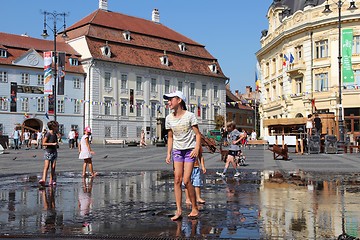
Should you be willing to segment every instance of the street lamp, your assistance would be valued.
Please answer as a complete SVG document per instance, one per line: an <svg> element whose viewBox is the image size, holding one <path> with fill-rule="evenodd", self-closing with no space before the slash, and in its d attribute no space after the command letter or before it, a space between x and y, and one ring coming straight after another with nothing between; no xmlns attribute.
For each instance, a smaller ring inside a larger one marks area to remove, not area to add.
<svg viewBox="0 0 360 240"><path fill-rule="evenodd" d="M64 29L62 36L64 38L68 38L67 34L66 33L66 28L65 17L69 14L62 12L64 13L58 13L55 11L51 12L43 11L42 13L44 16L44 24L43 33L40 35L45 39L49 36L47 32L47 28L48 28L53 32L54 52L53 58L54 60L54 83L53 88L54 114L54 118L55 122L57 119L57 103L56 98L57 92L56 94L57 88L57 75L58 77L57 68L58 61L57 57L56 38L60 30ZM61 28L57 30L57 21L62 19L61 18L63 19L63 24ZM47 19L49 16L49 19L53 19L53 27L50 27L47 23Z"/></svg>
<svg viewBox="0 0 360 240"><path fill-rule="evenodd" d="M342 7L345 2L345 0L340 0L336 1L332 1L337 4L338 12L338 44L338 75L339 101L338 99L339 105L339 110L338 108L339 114L338 118L339 134L339 143L343 145L345 141L344 130L345 132L343 116L342 97L342 64L341 45L342 47L341 38L341 11ZM329 1L327 0L325 6L325 8L323 12L324 14L328 14L332 12L330 8ZM356 5L354 0L351 0L349 8L346 10L348 10L352 11L357 9Z"/></svg>

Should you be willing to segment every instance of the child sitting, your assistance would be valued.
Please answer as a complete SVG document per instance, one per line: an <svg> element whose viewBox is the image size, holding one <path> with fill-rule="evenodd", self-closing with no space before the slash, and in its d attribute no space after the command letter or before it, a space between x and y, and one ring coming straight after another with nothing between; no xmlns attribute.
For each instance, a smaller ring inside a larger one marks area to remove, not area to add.
<svg viewBox="0 0 360 240"><path fill-rule="evenodd" d="M240 149L235 157L235 162L238 167L241 166L245 166L246 164L246 158L244 154L243 154L241 150Z"/></svg>

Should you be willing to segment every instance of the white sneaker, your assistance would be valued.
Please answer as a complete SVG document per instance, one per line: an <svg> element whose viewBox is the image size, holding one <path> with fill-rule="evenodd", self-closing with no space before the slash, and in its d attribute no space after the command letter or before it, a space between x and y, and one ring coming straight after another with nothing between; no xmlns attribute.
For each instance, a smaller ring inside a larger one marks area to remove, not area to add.
<svg viewBox="0 0 360 240"><path fill-rule="evenodd" d="M234 177L239 177L240 175L239 171L238 173L237 171L234 175Z"/></svg>
<svg viewBox="0 0 360 240"><path fill-rule="evenodd" d="M222 177L225 177L225 174L221 172L216 172L216 174Z"/></svg>

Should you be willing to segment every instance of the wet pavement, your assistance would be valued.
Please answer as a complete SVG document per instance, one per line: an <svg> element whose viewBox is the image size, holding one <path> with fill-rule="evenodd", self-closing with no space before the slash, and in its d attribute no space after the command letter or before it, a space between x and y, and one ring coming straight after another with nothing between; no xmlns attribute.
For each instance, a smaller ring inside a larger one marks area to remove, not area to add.
<svg viewBox="0 0 360 240"><path fill-rule="evenodd" d="M110 149L95 147L97 154L94 160L94 167L100 174L94 178L81 178L81 161L76 158L76 151L72 152L66 149L60 149L58 164L57 186L41 188L37 185L42 167L41 150L35 150L15 152L0 156L0 238L37 239L59 238L64 239L115 239L122 238L165 239L180 238L267 239L336 239L341 234L345 233L356 238L360 237L360 175L358 169L359 155L313 155L303 156L291 155L292 161L275 161L271 159L271 153L262 149L245 150L248 166L241 168L241 176L235 179L231 167L226 178L219 177L214 173L223 167L218 155L205 154L208 171L204 177L204 187L201 193L207 204L200 205L200 215L198 219L190 219L186 216L190 211L190 207L184 204L183 218L173 223L170 219L176 209L173 188L173 176L170 165L164 164L164 155L165 149L151 148L145 150L136 148Z"/></svg>

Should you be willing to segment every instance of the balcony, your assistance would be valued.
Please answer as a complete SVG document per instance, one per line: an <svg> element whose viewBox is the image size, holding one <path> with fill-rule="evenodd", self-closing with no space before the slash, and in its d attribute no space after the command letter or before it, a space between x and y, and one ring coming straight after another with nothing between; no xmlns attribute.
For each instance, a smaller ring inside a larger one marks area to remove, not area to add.
<svg viewBox="0 0 360 240"><path fill-rule="evenodd" d="M127 89L120 89L120 94L129 94L129 90Z"/></svg>
<svg viewBox="0 0 360 240"><path fill-rule="evenodd" d="M305 61L297 61L289 65L289 67L286 72L287 72L287 75L291 77L302 75L304 75L306 68Z"/></svg>

